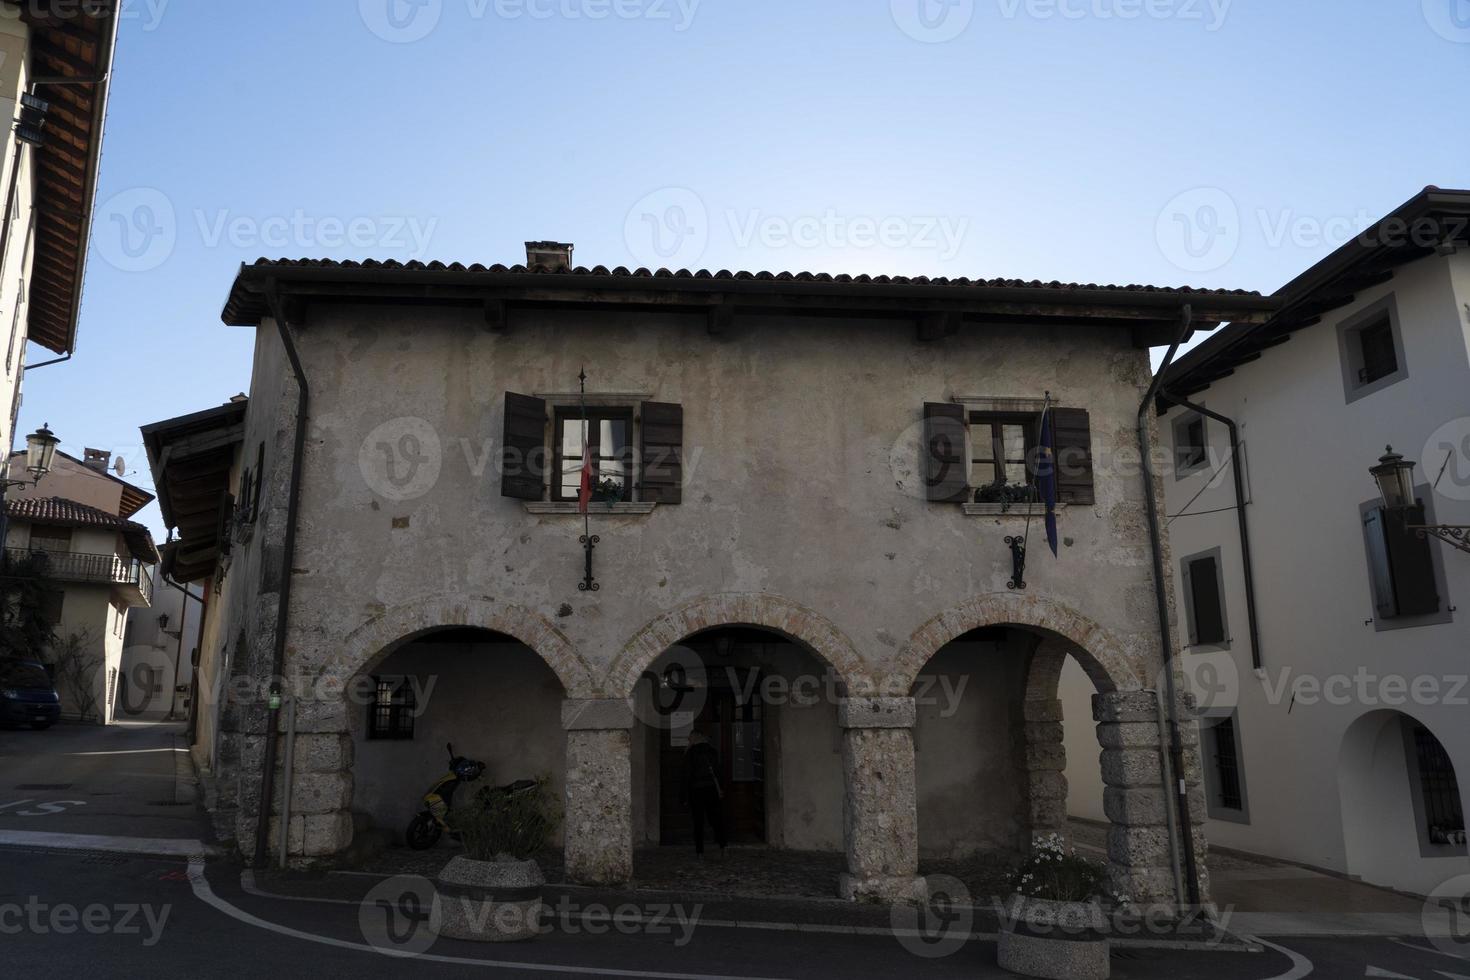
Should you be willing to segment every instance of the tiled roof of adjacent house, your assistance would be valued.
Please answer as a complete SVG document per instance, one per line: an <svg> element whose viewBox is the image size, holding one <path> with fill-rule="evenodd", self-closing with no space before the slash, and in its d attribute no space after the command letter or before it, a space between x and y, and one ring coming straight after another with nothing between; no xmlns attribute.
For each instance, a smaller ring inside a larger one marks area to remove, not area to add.
<svg viewBox="0 0 1470 980"><path fill-rule="evenodd" d="M32 38L26 66L36 95L48 102L44 141L33 149L35 197L32 207L34 226L33 276L26 278L29 295L25 313L29 340L59 354L75 351L79 313L115 46L122 4L68 4L69 14L53 3L6 4L6 17L24 21Z"/></svg>
<svg viewBox="0 0 1470 980"><path fill-rule="evenodd" d="M1263 322L1232 324L1180 357L1166 374L1160 409L1167 407L1169 392L1186 399L1234 373L1237 369L1260 358L1266 350L1288 342L1295 331L1319 323L1324 315L1354 302L1363 291L1391 281L1398 267L1431 255L1470 247L1470 189L1450 189L1430 185L1278 290L1279 312Z"/></svg>
<svg viewBox="0 0 1470 980"><path fill-rule="evenodd" d="M145 526L73 500L57 497L6 499L6 512L9 520L19 520L46 525L72 527L85 527L115 530L122 534L133 556L141 561L153 563L158 561L159 556L149 530Z"/></svg>

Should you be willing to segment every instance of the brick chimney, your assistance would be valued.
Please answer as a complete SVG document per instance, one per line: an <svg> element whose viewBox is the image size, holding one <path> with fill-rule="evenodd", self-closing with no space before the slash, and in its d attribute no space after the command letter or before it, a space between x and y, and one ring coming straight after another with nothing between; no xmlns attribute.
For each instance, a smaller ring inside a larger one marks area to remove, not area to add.
<svg viewBox="0 0 1470 980"><path fill-rule="evenodd" d="M83 464L88 468L100 473L107 473L110 462L110 452L91 448L85 448Z"/></svg>
<svg viewBox="0 0 1470 980"><path fill-rule="evenodd" d="M537 241L535 242L526 242L526 263L528 267L542 266L553 271L559 271L571 269L574 244L549 241Z"/></svg>

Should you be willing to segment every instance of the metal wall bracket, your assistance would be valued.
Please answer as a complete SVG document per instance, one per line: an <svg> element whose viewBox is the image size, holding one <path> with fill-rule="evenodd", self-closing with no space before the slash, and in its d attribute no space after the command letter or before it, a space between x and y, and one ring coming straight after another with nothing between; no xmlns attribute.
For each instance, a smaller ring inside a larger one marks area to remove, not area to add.
<svg viewBox="0 0 1470 980"><path fill-rule="evenodd" d="M1021 536L1007 536L1004 540L1011 550L1013 565L1013 575L1006 585L1013 590L1025 590L1027 585L1024 579L1024 574L1026 558L1026 546L1025 539Z"/></svg>
<svg viewBox="0 0 1470 980"><path fill-rule="evenodd" d="M596 591L600 590L600 584L596 582L593 576L593 552L600 539L598 535L590 535L583 534L579 539L584 547L585 555L585 570L584 581L578 584L579 591Z"/></svg>

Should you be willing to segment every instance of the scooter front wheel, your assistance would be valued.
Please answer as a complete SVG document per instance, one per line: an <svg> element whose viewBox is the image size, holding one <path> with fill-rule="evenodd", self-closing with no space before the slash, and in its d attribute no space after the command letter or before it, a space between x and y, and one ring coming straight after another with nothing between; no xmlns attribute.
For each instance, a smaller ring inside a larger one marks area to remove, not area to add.
<svg viewBox="0 0 1470 980"><path fill-rule="evenodd" d="M430 812L425 811L418 814L410 824L405 832L405 840L410 848L416 850L425 850L434 846L438 841L442 833L442 829L440 825Z"/></svg>

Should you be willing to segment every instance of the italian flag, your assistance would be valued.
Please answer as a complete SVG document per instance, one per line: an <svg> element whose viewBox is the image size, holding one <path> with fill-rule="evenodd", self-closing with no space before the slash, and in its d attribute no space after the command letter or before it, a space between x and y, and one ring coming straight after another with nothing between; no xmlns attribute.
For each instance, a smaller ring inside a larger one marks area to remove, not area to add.
<svg viewBox="0 0 1470 980"><path fill-rule="evenodd" d="M588 425L584 421L583 432L583 454L578 501L578 514L587 515L592 491L593 470L590 452L590 434Z"/></svg>

